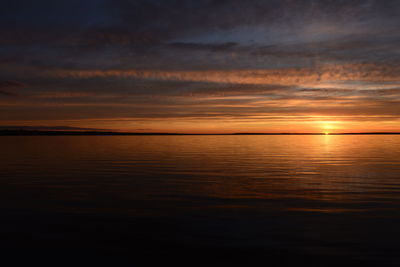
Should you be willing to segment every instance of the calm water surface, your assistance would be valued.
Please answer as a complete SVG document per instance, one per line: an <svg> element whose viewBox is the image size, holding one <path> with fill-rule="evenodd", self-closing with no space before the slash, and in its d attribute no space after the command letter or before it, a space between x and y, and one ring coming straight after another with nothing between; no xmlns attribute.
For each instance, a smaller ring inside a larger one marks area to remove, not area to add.
<svg viewBox="0 0 400 267"><path fill-rule="evenodd" d="M218 264L238 261L246 263L262 259L278 265L290 265L294 262L312 265L350 263L375 266L400 265L400 135L375 135L331 136L72 136L0 137L0 206L3 216L0 233L2 250L12 254L20 252L36 257L50 253L61 256L68 252L69 257L76 255L99 258L99 254L122 259L131 267L139 257L163 257L167 260L187 259L181 254L190 255L191 263Z"/></svg>

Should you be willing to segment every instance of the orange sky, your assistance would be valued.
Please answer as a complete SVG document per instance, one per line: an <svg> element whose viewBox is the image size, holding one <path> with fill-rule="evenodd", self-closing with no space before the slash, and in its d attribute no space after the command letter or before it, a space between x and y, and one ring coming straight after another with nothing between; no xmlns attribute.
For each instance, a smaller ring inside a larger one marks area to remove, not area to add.
<svg viewBox="0 0 400 267"><path fill-rule="evenodd" d="M124 1L103 1L105 6L99 5L95 9L79 1L72 7L66 2L60 0L61 10L50 6L10 8L0 19L2 24L0 46L0 129L11 128L96 129L141 132L218 133L251 132L400 132L400 84L399 23L396 5L389 5L387 1L368 1L368 5L352 1L345 5L331 1L290 1L260 2L258 6L241 1L224 1L217 5L209 5L202 1L196 2L197 8L164 2L149 6L138 1L134 9ZM54 14L50 22L43 12Z"/></svg>

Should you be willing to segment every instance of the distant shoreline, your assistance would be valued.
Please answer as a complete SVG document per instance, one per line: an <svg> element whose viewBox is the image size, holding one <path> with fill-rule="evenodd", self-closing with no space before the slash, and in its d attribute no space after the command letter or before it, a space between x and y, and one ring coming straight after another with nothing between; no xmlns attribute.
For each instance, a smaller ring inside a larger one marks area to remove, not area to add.
<svg viewBox="0 0 400 267"><path fill-rule="evenodd" d="M96 131L62 131L24 130L0 130L0 136L145 136L152 135L150 136L172 135L176 136L197 135L326 135L325 133L220 133L222 134L214 133L207 134L205 133L165 133L147 132L143 133L127 132ZM400 132L359 132L357 133L329 133L328 135L400 135Z"/></svg>

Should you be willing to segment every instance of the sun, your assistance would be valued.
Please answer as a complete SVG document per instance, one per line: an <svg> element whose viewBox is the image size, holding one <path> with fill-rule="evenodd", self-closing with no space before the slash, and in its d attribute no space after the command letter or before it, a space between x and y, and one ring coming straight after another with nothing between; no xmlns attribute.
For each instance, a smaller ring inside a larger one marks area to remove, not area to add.
<svg viewBox="0 0 400 267"><path fill-rule="evenodd" d="M330 130L333 128L331 124L327 123L323 123L322 126L322 130L325 135L329 135L330 134Z"/></svg>
<svg viewBox="0 0 400 267"><path fill-rule="evenodd" d="M339 124L342 122L334 120L330 120L328 121L319 121L317 122L318 126L319 130L320 128L320 133L324 134L325 135L329 135L333 133L331 132L336 132L336 130L340 128Z"/></svg>

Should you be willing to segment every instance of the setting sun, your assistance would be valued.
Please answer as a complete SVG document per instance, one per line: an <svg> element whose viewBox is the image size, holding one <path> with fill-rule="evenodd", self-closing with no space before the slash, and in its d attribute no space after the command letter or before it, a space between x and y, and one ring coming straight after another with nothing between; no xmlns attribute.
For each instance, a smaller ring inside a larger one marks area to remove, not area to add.
<svg viewBox="0 0 400 267"><path fill-rule="evenodd" d="M325 133L323 134L327 135L333 132L339 132L344 130L345 128L342 121L330 120L328 121L318 121L315 123L319 126L317 126L320 130L320 132ZM341 124L343 125L340 125Z"/></svg>

